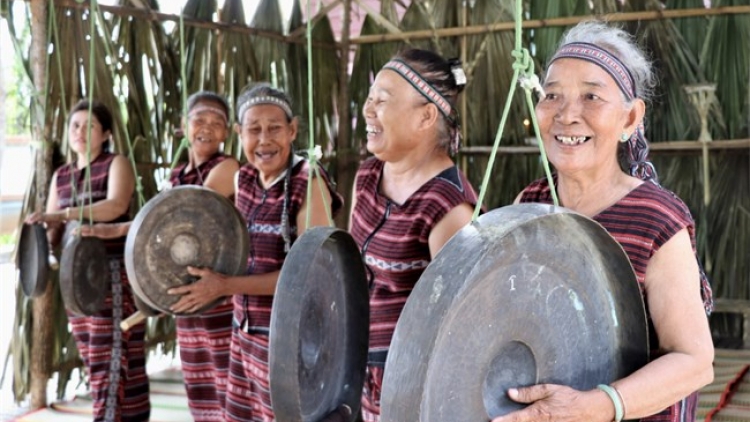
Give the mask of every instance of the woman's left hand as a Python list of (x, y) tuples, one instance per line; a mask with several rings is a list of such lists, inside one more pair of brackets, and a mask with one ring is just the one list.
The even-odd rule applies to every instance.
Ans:
[(167, 293), (171, 295), (182, 295), (179, 301), (170, 307), (171, 312), (180, 314), (197, 312), (217, 299), (223, 296), (221, 291), (221, 287), (225, 282), (227, 276), (213, 271), (207, 268), (201, 268), (187, 267), (188, 273), (199, 278), (195, 283), (169, 289)]
[(582, 392), (566, 386), (547, 384), (541, 384), (523, 388), (511, 388), (507, 393), (510, 399), (519, 403), (530, 404), (526, 408), (492, 419), (492, 422), (574, 422), (604, 420), (601, 413), (590, 413), (593, 409), (586, 402), (585, 396), (593, 392)]

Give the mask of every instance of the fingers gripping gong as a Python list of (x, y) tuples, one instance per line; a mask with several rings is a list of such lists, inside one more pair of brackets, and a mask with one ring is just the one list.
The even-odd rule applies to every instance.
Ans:
[[(246, 268), (249, 244), (245, 223), (231, 201), (209, 189), (197, 186), (181, 186), (162, 192), (150, 200), (139, 212), (133, 221), (126, 240), (125, 257), (126, 268), (134, 292), (146, 305), (160, 312), (171, 313), (170, 308), (181, 297), (167, 294), (168, 289), (193, 283), (197, 279), (188, 273), (187, 266), (212, 268), (216, 272), (232, 275), (244, 274)], [(217, 300), (200, 311), (216, 305)]]

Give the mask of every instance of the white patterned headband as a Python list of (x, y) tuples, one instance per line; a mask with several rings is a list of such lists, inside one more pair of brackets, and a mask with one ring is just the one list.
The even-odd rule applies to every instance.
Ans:
[(211, 112), (216, 114), (223, 118), (225, 122), (228, 122), (228, 118), (227, 114), (224, 109), (217, 107), (207, 105), (199, 104), (191, 109), (188, 113), (188, 118), (192, 118), (193, 116), (203, 112)]
[(450, 118), (451, 114), (452, 108), (448, 100), (429, 83), (417, 72), (404, 62), (398, 59), (394, 59), (384, 64), (383, 69), (393, 70), (399, 74), (413, 86), (421, 94), (429, 101), (435, 104), (444, 116)]
[(266, 104), (273, 105), (277, 106), (282, 109), (290, 120), (294, 117), (293, 113), (288, 103), (281, 99), (271, 96), (256, 96), (258, 97), (253, 97), (242, 103), (239, 109), (238, 118), (241, 122), (244, 115), (247, 110), (252, 107), (258, 105), (262, 105)]
[(560, 58), (572, 58), (581, 59), (597, 65), (608, 73), (614, 79), (618, 86), (625, 95), (629, 101), (637, 97), (634, 80), (633, 76), (627, 66), (613, 54), (606, 50), (596, 45), (582, 42), (574, 42), (562, 46), (554, 55), (550, 61), (551, 63)]

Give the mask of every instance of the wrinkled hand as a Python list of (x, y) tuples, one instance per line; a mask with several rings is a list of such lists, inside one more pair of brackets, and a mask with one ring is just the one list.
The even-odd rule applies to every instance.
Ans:
[(213, 271), (207, 268), (203, 268), (187, 267), (188, 273), (199, 278), (196, 282), (184, 286), (171, 288), (166, 292), (171, 295), (182, 295), (179, 301), (170, 307), (171, 311), (178, 314), (185, 313), (194, 313), (200, 310), (217, 299), (223, 296), (220, 290), (227, 276)]
[(529, 387), (509, 389), (507, 393), (509, 398), (515, 402), (529, 404), (529, 406), (521, 410), (493, 419), (492, 422), (569, 422), (592, 421), (601, 419), (602, 415), (594, 416), (585, 414), (586, 406), (581, 405), (587, 392), (581, 392), (565, 386), (549, 384), (542, 384)]
[(39, 223), (43, 223), (45, 222), (44, 218), (45, 216), (44, 212), (40, 211), (36, 211), (26, 216), (24, 221), (25, 223), (30, 224)]

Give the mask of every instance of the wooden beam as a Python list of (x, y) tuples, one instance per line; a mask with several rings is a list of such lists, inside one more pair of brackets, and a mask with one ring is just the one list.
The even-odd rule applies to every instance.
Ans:
[[(185, 17), (183, 20), (185, 26), (236, 32), (266, 37), (280, 41), (289, 42), (288, 38), (281, 34), (275, 32), (262, 30), (243, 25), (231, 24), (219, 22), (201, 20)], [(157, 21), (159, 22), (172, 21), (179, 23), (180, 19), (179, 15), (168, 14), (145, 8), (126, 6), (116, 6), (112, 5), (98, 4), (97, 7), (102, 11), (117, 16), (131, 17), (148, 21)], [(80, 3), (75, 0), (54, 0), (55, 7), (62, 7), (81, 10), (89, 10), (91, 5), (87, 2)]]
[[(697, 141), (667, 141), (650, 143), (650, 152), (700, 152), (702, 149), (702, 143)], [(715, 140), (708, 143), (708, 149), (711, 151), (721, 151), (731, 149), (750, 149), (750, 139), (737, 139), (735, 140)], [(499, 154), (538, 154), (539, 150), (537, 146), (528, 146), (521, 145), (517, 146), (501, 146), (497, 149)], [(492, 152), (492, 146), (472, 146), (460, 148), (460, 154), (478, 155), (486, 155)]]
[[(639, 21), (692, 17), (737, 14), (750, 14), (750, 6), (727, 6), (723, 7), (680, 9), (675, 9), (594, 15), (576, 16), (524, 21), (521, 26), (525, 29), (564, 26), (571, 26), (585, 20), (598, 19), (610, 22)], [(433, 37), (452, 37), (468, 35), (477, 35), (502, 31), (511, 31), (515, 29), (515, 23), (510, 21), (491, 24), (463, 27), (443, 28), (436, 30), (422, 30), (389, 34), (381, 34), (356, 37), (350, 40), (351, 44), (367, 44), (407, 40), (423, 39)]]

